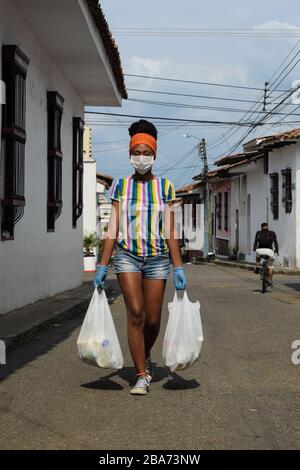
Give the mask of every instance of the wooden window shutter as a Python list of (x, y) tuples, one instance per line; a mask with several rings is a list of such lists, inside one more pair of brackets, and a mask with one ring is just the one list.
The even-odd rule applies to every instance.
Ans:
[(271, 195), (271, 209), (273, 216), (274, 220), (279, 218), (279, 202), (278, 189), (279, 191), (278, 182), (278, 173), (272, 173), (271, 175), (270, 173), (271, 185), (270, 191)]
[(22, 217), (24, 213), (25, 199), (25, 152), (26, 134), (25, 127), (26, 105), (26, 79), (29, 60), (17, 45), (2, 45), (2, 78), (6, 87), (6, 104), (3, 105), (2, 126), (1, 131), (3, 159), (3, 172), (4, 176), (3, 185), (3, 196), (1, 200), (1, 240), (14, 240), (14, 226)]
[(73, 196), (72, 209), (73, 207), (72, 216), (72, 225), (75, 229), (77, 224), (77, 219), (81, 216), (83, 208), (83, 142), (84, 122), (82, 118), (78, 117), (73, 117), (73, 176), (72, 181), (73, 187), (72, 192)]
[(62, 199), (62, 157), (63, 157), (61, 149), (61, 126), (63, 110), (64, 98), (56, 91), (48, 91), (47, 94), (48, 130), (48, 153), (47, 157), (48, 171), (47, 202), (47, 231), (55, 231), (55, 221), (61, 213), (63, 204)]

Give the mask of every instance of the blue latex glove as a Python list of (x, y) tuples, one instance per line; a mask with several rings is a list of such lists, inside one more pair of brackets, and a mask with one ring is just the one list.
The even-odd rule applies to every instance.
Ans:
[(102, 289), (104, 288), (104, 284), (107, 274), (108, 270), (108, 266), (104, 265), (99, 265), (101, 266), (98, 266), (96, 274), (94, 281), (94, 285), (95, 287), (99, 287)]
[(186, 287), (186, 279), (183, 267), (174, 267), (173, 272), (173, 279), (175, 287), (175, 289), (180, 290), (184, 290)]

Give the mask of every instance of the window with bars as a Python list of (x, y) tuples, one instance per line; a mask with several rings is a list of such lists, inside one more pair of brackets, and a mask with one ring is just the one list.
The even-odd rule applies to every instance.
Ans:
[(81, 216), (83, 208), (83, 143), (84, 121), (79, 117), (73, 117), (73, 200), (72, 205), (73, 209), (72, 220), (72, 225), (75, 229), (77, 225), (77, 219)]
[(229, 194), (227, 190), (224, 194), (224, 230), (227, 231), (228, 231), (228, 227), (229, 209), (229, 204), (228, 206), (229, 200)]
[(48, 91), (47, 94), (48, 130), (48, 154), (47, 158), (48, 168), (48, 179), (47, 202), (47, 231), (55, 231), (55, 221), (61, 213), (63, 204), (62, 199), (62, 157), (63, 157), (61, 149), (61, 126), (63, 110), (64, 98), (56, 91)]
[(222, 228), (222, 193), (220, 192), (219, 191), (218, 196), (217, 211), (218, 229), (221, 230)]
[(292, 172), (290, 168), (287, 168), (281, 171), (282, 177), (282, 202), (284, 206), (286, 214), (287, 213), (291, 213), (292, 209)]
[(263, 166), (264, 174), (268, 174), (269, 170), (269, 155), (268, 151), (264, 151), (263, 164)]
[(279, 189), (278, 182), (278, 173), (272, 173), (271, 175), (270, 173), (271, 188), (270, 186), (271, 200), (270, 202), (271, 206), (271, 211), (273, 215), (273, 219), (278, 219), (279, 215), (279, 198), (278, 193)]
[(3, 192), (1, 195), (1, 240), (14, 240), (14, 226), (22, 217), (24, 213), (25, 201), (24, 187), (25, 171), (25, 151), (26, 135), (25, 126), (26, 104), (26, 79), (28, 67), (30, 61), (20, 49), (17, 45), (2, 45), (2, 80), (5, 84), (6, 90), (6, 103), (3, 107), (1, 130), (3, 166)]

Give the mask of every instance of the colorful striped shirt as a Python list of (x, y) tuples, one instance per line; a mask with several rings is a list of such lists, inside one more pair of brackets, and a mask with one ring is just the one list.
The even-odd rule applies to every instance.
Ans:
[(119, 231), (117, 235), (117, 242), (119, 246), (139, 256), (154, 256), (168, 252), (166, 239), (163, 235), (163, 211), (166, 202), (175, 200), (175, 191), (173, 183), (169, 179), (155, 176), (152, 180), (146, 181), (135, 181), (132, 175), (112, 181), (113, 183), (109, 191), (109, 198), (119, 201)]

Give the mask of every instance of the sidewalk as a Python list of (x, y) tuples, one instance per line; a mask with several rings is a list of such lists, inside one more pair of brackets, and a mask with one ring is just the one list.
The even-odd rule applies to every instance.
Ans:
[[(6, 351), (8, 352), (27, 342), (41, 330), (50, 325), (54, 325), (64, 320), (78, 316), (86, 311), (92, 296), (94, 288), (93, 281), (95, 273), (84, 273), (83, 280), (83, 284), (77, 288), (63, 292), (12, 311), (0, 316), (0, 340), (4, 341), (6, 345)], [(107, 280), (110, 280), (109, 285), (105, 290), (109, 303), (111, 303), (114, 295), (114, 281), (115, 277), (113, 273), (108, 273)]]

